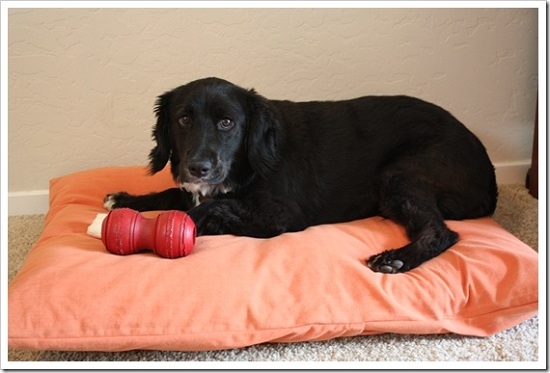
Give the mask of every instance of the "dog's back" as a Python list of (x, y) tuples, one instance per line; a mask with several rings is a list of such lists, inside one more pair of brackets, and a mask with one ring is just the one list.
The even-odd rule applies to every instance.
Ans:
[(273, 188), (282, 188), (288, 198), (295, 197), (299, 203), (308, 203), (304, 208), (316, 224), (350, 220), (379, 214), (379, 194), (385, 192), (380, 182), (382, 174), (401, 173), (406, 172), (437, 191), (439, 207), (444, 219), (457, 219), (474, 218), (492, 214), (496, 206), (497, 190), (494, 169), (484, 147), (477, 137), (448, 112), (438, 106), (415, 98), (404, 96), (368, 96), (344, 101), (308, 102), (271, 101), (281, 118), (286, 133), (281, 163), (285, 174), (293, 176), (286, 180), (269, 180)]

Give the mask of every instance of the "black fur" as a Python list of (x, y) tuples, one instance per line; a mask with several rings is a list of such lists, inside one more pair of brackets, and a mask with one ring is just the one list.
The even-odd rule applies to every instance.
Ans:
[(122, 192), (107, 195), (106, 204), (109, 208), (128, 207), (138, 210), (177, 209), (186, 210), (195, 222), (199, 235), (230, 234), (268, 238), (287, 232), (299, 231), (313, 225), (342, 222), (379, 215), (403, 225), (411, 242), (404, 247), (386, 251), (367, 259), (367, 265), (375, 271), (394, 273), (407, 271), (438, 255), (456, 242), (459, 235), (446, 227), (444, 219), (457, 220), (491, 215), (496, 207), (497, 191), (494, 169), (483, 145), (468, 129), (449, 113), (436, 105), (408, 96), (370, 96), (335, 102), (299, 102), (268, 100), (252, 90), (247, 90), (217, 78), (206, 78), (177, 88), (160, 96), (156, 108), (157, 122), (152, 133), (157, 145), (150, 153), (150, 169), (153, 174), (159, 171), (170, 161), (173, 178), (180, 187), (156, 194), (135, 197)]

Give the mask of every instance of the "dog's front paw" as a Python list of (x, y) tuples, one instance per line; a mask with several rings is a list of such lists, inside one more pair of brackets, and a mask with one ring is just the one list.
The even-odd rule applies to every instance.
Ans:
[(118, 208), (127, 207), (129, 206), (129, 202), (132, 198), (132, 196), (125, 192), (117, 192), (115, 193), (107, 194), (103, 200), (104, 204), (104, 208), (109, 211)]
[(369, 268), (376, 272), (391, 274), (406, 272), (410, 269), (408, 265), (405, 264), (403, 260), (396, 258), (396, 254), (397, 250), (390, 250), (380, 254), (371, 256), (366, 263)]
[(237, 228), (243, 226), (240, 218), (235, 211), (235, 207), (230, 201), (224, 200), (207, 200), (189, 211), (188, 214), (195, 223), (198, 236), (207, 235), (236, 234), (241, 231)]

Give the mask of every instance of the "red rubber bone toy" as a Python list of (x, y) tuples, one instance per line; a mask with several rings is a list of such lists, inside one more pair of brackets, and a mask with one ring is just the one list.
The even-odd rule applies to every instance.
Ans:
[(160, 213), (156, 218), (148, 219), (137, 211), (127, 208), (111, 210), (102, 223), (101, 238), (108, 251), (114, 254), (123, 255), (132, 254), (147, 249), (153, 250), (159, 256), (172, 259), (188, 255), (192, 250), (195, 244), (196, 228), (194, 222), (185, 212), (173, 210)]

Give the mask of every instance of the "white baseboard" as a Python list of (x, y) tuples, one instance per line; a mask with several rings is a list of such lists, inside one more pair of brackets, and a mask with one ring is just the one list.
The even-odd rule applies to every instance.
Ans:
[(11, 216), (16, 215), (39, 214), (45, 214), (49, 208), (49, 190), (36, 190), (34, 191), (30, 191), (12, 192), (8, 193), (8, 215)]
[[(8, 193), (8, 215), (45, 214), (49, 208), (49, 190), (38, 190), (36, 191), (30, 191), (14, 192)], [(527, 172), (530, 166), (530, 160), (520, 162), (498, 163), (495, 164), (496, 175), (498, 184), (524, 184)]]
[(531, 160), (524, 160), (526, 161), (521, 161), (501, 163), (494, 163), (497, 182), (497, 184), (521, 184), (525, 185), (526, 177), (528, 171), (531, 166)]

